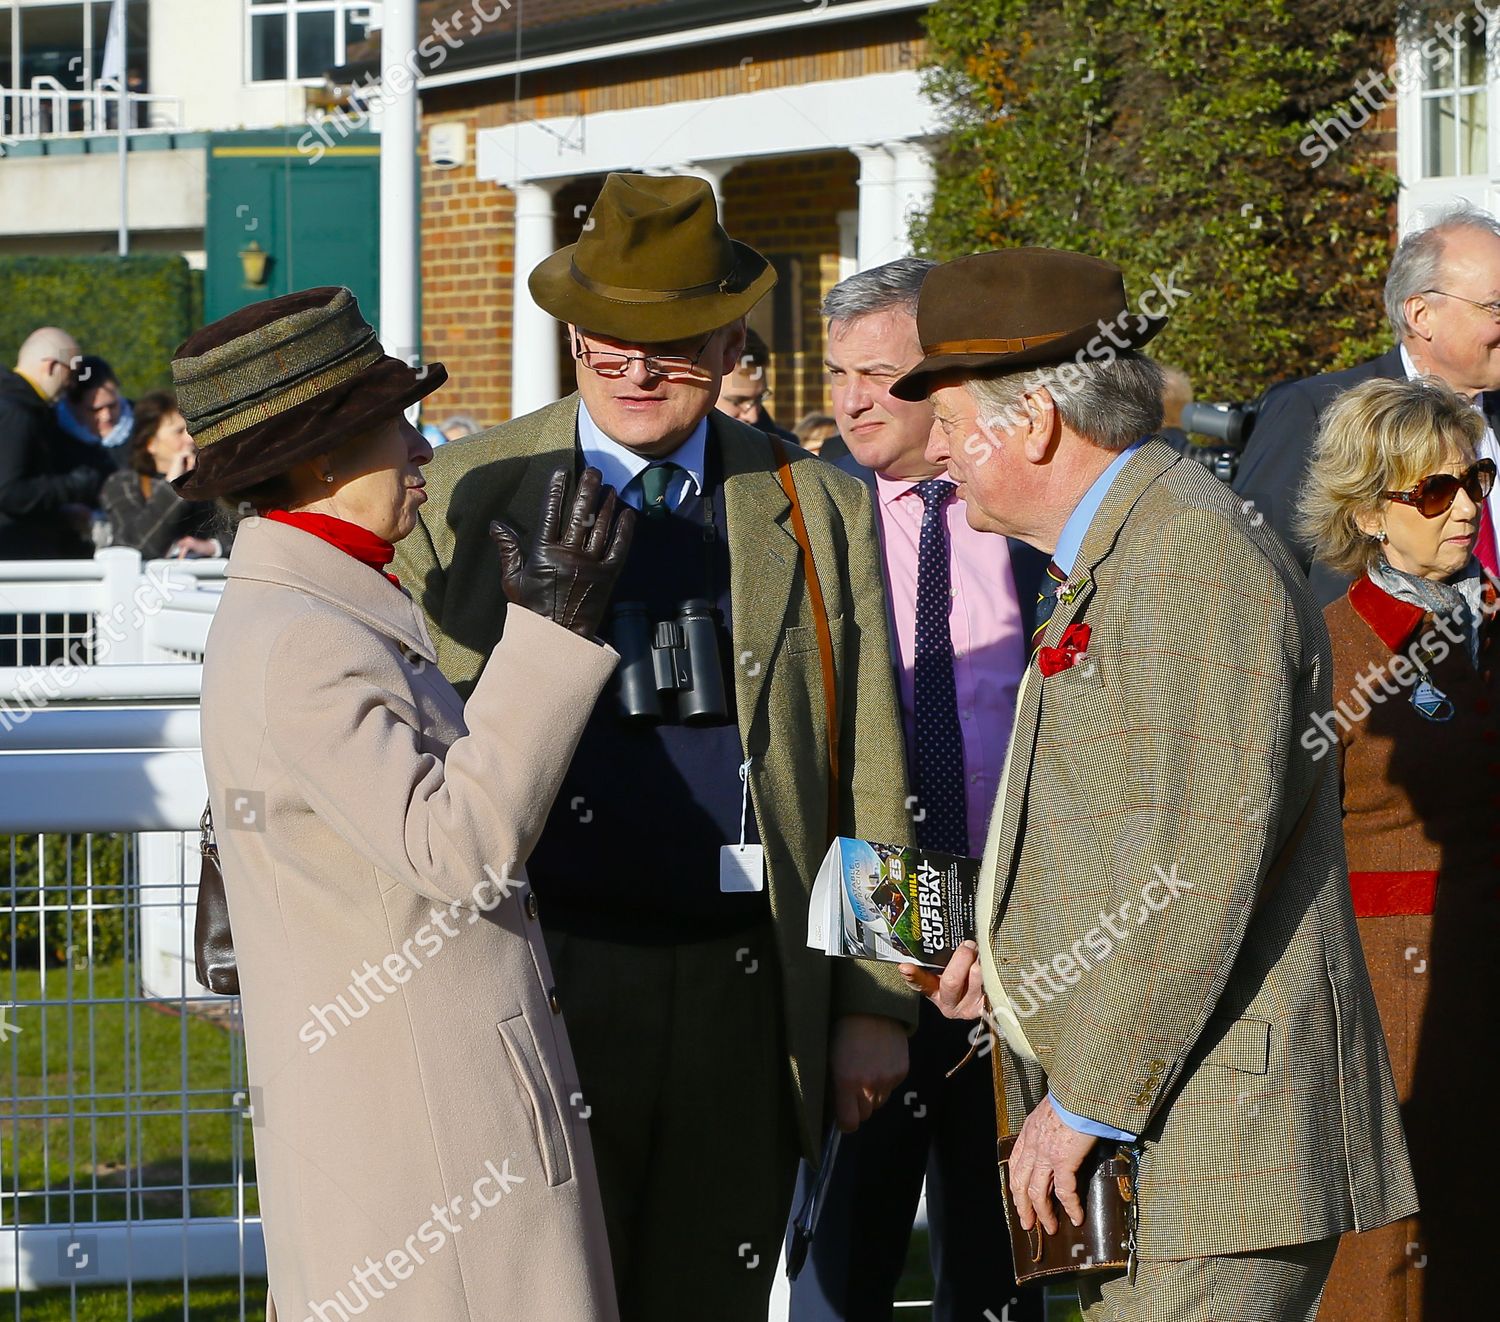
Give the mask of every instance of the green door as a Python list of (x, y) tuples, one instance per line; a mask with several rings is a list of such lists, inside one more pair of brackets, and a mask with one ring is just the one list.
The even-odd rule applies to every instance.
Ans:
[[(320, 285), (345, 285), (355, 293), (365, 317), (379, 329), (379, 139), (372, 134), (355, 135), (327, 149), (316, 163), (295, 145), (304, 130), (292, 129), (284, 132), (216, 134), (210, 138), (206, 232), (205, 319), (210, 322), (254, 301)], [(245, 257), (253, 244), (266, 256), (263, 286), (247, 284)]]

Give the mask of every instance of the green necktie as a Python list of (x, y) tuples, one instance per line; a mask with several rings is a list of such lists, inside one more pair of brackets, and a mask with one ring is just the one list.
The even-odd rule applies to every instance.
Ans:
[(649, 518), (663, 518), (668, 512), (666, 501), (667, 490), (675, 477), (681, 470), (680, 466), (670, 462), (662, 462), (650, 465), (640, 473), (639, 478), (643, 496), (643, 511)]

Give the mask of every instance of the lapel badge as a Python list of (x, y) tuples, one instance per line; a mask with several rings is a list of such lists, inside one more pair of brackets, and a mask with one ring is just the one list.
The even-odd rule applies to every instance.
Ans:
[(1069, 582), (1059, 589), (1058, 594), (1059, 603), (1066, 606), (1070, 606), (1082, 592), (1087, 582), (1086, 578), (1076, 583)]

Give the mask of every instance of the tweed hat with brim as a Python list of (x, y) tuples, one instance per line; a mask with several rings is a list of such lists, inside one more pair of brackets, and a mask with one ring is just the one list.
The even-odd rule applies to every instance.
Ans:
[(776, 272), (767, 259), (748, 245), (730, 239), (720, 224), (713, 192), (706, 180), (689, 176), (655, 176), (615, 173), (608, 176), (578, 242), (553, 253), (532, 271), (527, 284), (537, 304), (554, 317), (586, 331), (630, 343), (654, 344), (698, 337), (730, 324), (749, 312), (776, 283)]
[(329, 453), (358, 434), (391, 419), (444, 384), (448, 376), (441, 363), (415, 368), (385, 353), (350, 290), (340, 287), (319, 287), (248, 305), (195, 333), (177, 349), (172, 362), (173, 383), (186, 426), (195, 443), (198, 465), (172, 485), (186, 499), (210, 499), (239, 491), (286, 472), (298, 464)]
[(1032, 247), (983, 252), (960, 258), (929, 270), (920, 291), (916, 323), (924, 359), (890, 388), (895, 397), (912, 401), (925, 399), (940, 377), (992, 375), (1075, 360), (1081, 364), (1110, 361), (1122, 350), (1141, 348), (1165, 327), (1168, 318), (1130, 311), (1120, 267), (1105, 260), (1067, 251)]

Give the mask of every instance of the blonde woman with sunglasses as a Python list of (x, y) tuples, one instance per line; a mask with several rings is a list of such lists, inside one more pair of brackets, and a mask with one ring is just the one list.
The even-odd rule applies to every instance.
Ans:
[(1353, 907), (1387, 1038), (1423, 1213), (1343, 1241), (1325, 1292), (1319, 1322), (1456, 1319), (1492, 1315), (1485, 1236), (1488, 1177), (1464, 1134), (1486, 1111), (1499, 1081), (1490, 1014), (1496, 991), (1494, 951), (1500, 938), (1500, 685), (1496, 685), (1495, 589), (1474, 555), (1496, 466), (1477, 455), (1486, 422), (1469, 401), (1435, 378), (1369, 381), (1343, 395), (1325, 416), (1300, 507), (1302, 531), (1321, 559), (1355, 577), (1348, 593), (1325, 610), (1334, 656), (1334, 709), (1302, 736), (1310, 750), (1341, 755), (1344, 824)]

